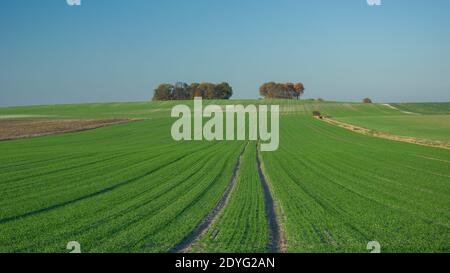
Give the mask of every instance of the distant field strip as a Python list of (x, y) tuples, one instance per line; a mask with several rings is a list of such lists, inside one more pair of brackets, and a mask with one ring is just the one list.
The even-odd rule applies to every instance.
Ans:
[(425, 146), (441, 148), (450, 149), (450, 142), (446, 142), (442, 141), (422, 139), (410, 137), (392, 135), (387, 133), (379, 132), (365, 128), (345, 123), (341, 121), (334, 120), (329, 118), (322, 118), (321, 120), (330, 124), (344, 128), (354, 132), (366, 135), (387, 139), (397, 141), (411, 143)]
[(417, 115), (418, 113), (409, 112), (401, 110), (394, 106), (390, 104), (381, 104), (384, 105), (392, 109), (400, 111), (403, 113), (408, 114)]
[(443, 102), (441, 103), (410, 103), (390, 104), (393, 106), (398, 109), (402, 111), (411, 112), (420, 114), (437, 115), (449, 115), (450, 113), (450, 103), (448, 102)]

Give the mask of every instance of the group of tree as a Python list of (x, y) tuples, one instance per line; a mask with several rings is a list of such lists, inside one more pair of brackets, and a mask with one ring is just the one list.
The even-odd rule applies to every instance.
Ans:
[(369, 98), (364, 98), (363, 101), (363, 103), (370, 104), (372, 103), (372, 100)]
[(154, 91), (153, 101), (154, 100), (158, 101), (163, 100), (187, 100), (192, 99), (195, 97), (201, 97), (204, 99), (228, 99), (232, 96), (233, 92), (231, 87), (228, 83), (224, 82), (219, 84), (207, 83), (192, 83), (189, 85), (183, 82), (179, 82), (174, 85), (170, 84), (160, 84)]
[(282, 83), (269, 82), (262, 84), (259, 90), (262, 97), (267, 98), (279, 98), (292, 99), (294, 98), (299, 99), (303, 94), (305, 89), (303, 83)]

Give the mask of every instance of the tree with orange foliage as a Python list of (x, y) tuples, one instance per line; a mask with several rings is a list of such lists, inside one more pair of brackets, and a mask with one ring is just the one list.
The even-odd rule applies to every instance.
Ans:
[(300, 96), (304, 94), (304, 90), (305, 90), (303, 83), (299, 82), (294, 85), (294, 87), (295, 95), (297, 99), (298, 100)]

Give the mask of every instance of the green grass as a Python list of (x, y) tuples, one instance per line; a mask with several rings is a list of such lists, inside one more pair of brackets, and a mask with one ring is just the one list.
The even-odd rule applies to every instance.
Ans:
[(400, 115), (398, 116), (356, 116), (341, 118), (337, 118), (338, 120), (355, 125), (381, 132), (402, 136), (407, 136), (433, 140), (437, 140), (450, 142), (450, 115)]
[(450, 152), (446, 150), (419, 146), (413, 144), (401, 143), (360, 135), (302, 115), (293, 115), (282, 119), (281, 146), (277, 152), (262, 154), (269, 179), (283, 216), (282, 222), (286, 233), (288, 250), (292, 252), (364, 252), (368, 241), (376, 240), (381, 243), (383, 252), (449, 252), (450, 238), (450, 183)]
[[(171, 107), (181, 102), (138, 102), (134, 103), (118, 103), (0, 108), (0, 116), (26, 115), (65, 118), (101, 118), (126, 117), (145, 118), (141, 122), (114, 125), (84, 132), (0, 142), (0, 252), (67, 252), (66, 245), (69, 241), (80, 241), (83, 252), (167, 252), (189, 235), (218, 202), (231, 178), (234, 166), (246, 142), (176, 142), (171, 139), (170, 128), (173, 121), (169, 116)], [(379, 240), (383, 252), (450, 252), (450, 151), (381, 139), (362, 135), (313, 119), (310, 113), (315, 110), (349, 122), (364, 123), (367, 127), (402, 134), (441, 139), (449, 135), (445, 106), (426, 106), (428, 115), (411, 115), (400, 111), (422, 111), (424, 106), (407, 105), (399, 110), (376, 104), (274, 100), (212, 101), (203, 103), (281, 104), (280, 148), (275, 152), (262, 153), (266, 173), (286, 237), (288, 252), (366, 252), (367, 241)], [(193, 250), (231, 252), (263, 252), (267, 250), (268, 235), (262, 190), (257, 171), (254, 145), (249, 145), (243, 156), (235, 187), (219, 216)]]
[(450, 103), (446, 102), (442, 102), (444, 103), (411, 103), (391, 104), (395, 107), (403, 111), (422, 114), (438, 114), (436, 115), (450, 114)]
[(63, 252), (68, 241), (75, 240), (80, 242), (84, 252), (123, 251), (140, 252), (144, 251), (159, 252), (167, 251), (189, 233), (214, 206), (230, 179), (235, 160), (243, 146), (244, 142), (222, 143), (176, 143), (167, 137), (170, 123), (168, 119), (155, 122), (149, 121), (107, 127), (87, 132), (0, 143), (1, 178), (0, 251), (5, 252)]
[(193, 251), (200, 252), (227, 252), (250, 253), (267, 252), (268, 248), (268, 225), (265, 213), (265, 209), (263, 192), (257, 169), (257, 165), (255, 161), (256, 155), (256, 143), (251, 142), (246, 148), (246, 150), (242, 157), (241, 164), (236, 183), (232, 193), (230, 195), (229, 200), (223, 212), (214, 223), (210, 229), (205, 233), (195, 245)]
[[(401, 136), (443, 141), (450, 142), (450, 103), (421, 103), (413, 104), (390, 104), (399, 110), (398, 111), (387, 106), (378, 104), (368, 105), (359, 105), (360, 109), (353, 111), (347, 111), (342, 106), (340, 111), (335, 111), (328, 109), (324, 111), (325, 114), (330, 113), (333, 118), (344, 122), (380, 132)], [(380, 109), (380, 111), (374, 115), (367, 110), (372, 109)]]

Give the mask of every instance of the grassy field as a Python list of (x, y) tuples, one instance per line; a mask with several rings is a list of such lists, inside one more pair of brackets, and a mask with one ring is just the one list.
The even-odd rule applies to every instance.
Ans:
[(227, 184), (236, 158), (243, 143), (174, 143), (167, 135), (169, 120), (154, 122), (146, 121), (138, 123), (107, 127), (86, 132), (6, 142), (0, 142), (1, 180), (0, 251), (65, 251), (65, 242), (76, 239), (82, 242), (85, 251), (167, 251), (187, 234), (212, 208)]
[[(333, 116), (338, 120), (348, 123), (377, 131), (394, 135), (412, 137), (450, 142), (450, 103), (419, 103), (415, 104), (393, 104), (391, 105), (399, 110), (397, 113), (390, 112), (389, 114), (381, 113), (375, 116), (364, 113), (348, 115), (339, 115)], [(381, 107), (387, 107), (382, 104)]]
[(450, 233), (450, 201), (448, 197), (450, 193), (450, 155), (449, 151), (369, 137), (341, 129), (320, 121), (302, 116), (289, 116), (282, 120), (282, 145), (277, 152), (263, 154), (268, 176), (273, 188), (274, 196), (278, 200), (288, 243), (288, 250), (295, 252), (363, 252), (368, 241), (376, 240), (381, 243), (384, 251), (392, 252), (401, 251), (413, 252), (418, 251), (449, 251)]
[[(232, 177), (233, 171), (243, 149), (247, 146), (241, 159), (236, 181), (225, 205), (205, 232), (195, 242), (191, 251), (264, 252), (269, 250), (269, 228), (262, 185), (257, 172), (255, 143), (237, 142), (174, 142), (169, 133), (173, 120), (169, 116), (171, 107), (178, 102), (137, 102), (97, 104), (17, 107), (0, 109), (0, 118), (56, 118), (60, 119), (89, 118), (143, 118), (140, 122), (113, 125), (89, 131), (0, 142), (0, 252), (66, 252), (67, 241), (79, 241), (83, 252), (167, 252), (189, 236), (220, 200)], [(340, 120), (376, 130), (422, 138), (449, 140), (450, 130), (448, 104), (393, 104), (394, 108), (378, 104), (369, 105), (354, 103), (273, 100), (269, 102), (281, 106), (280, 147), (276, 152), (262, 153), (264, 169), (274, 200), (281, 231), (286, 240), (286, 250), (292, 252), (366, 252), (367, 241), (379, 240), (383, 252), (450, 252), (450, 151), (381, 139), (355, 133), (311, 118), (311, 111), (316, 110)], [(240, 103), (268, 104), (267, 100), (249, 101), (209, 101), (214, 104)]]
[(391, 105), (402, 111), (413, 113), (421, 114), (442, 115), (446, 114), (450, 114), (450, 103), (445, 102), (443, 103), (411, 103), (393, 104)]
[(359, 116), (339, 118), (336, 119), (347, 123), (382, 132), (402, 136), (409, 136), (426, 139), (445, 141), (450, 142), (450, 115), (401, 115), (397, 116)]
[(242, 157), (241, 167), (236, 184), (226, 208), (209, 230), (205, 233), (195, 245), (192, 251), (201, 252), (248, 252), (250, 253), (267, 251), (268, 238), (267, 223), (265, 213), (263, 193), (257, 170), (257, 165), (255, 161), (256, 155), (256, 143), (250, 143)]

